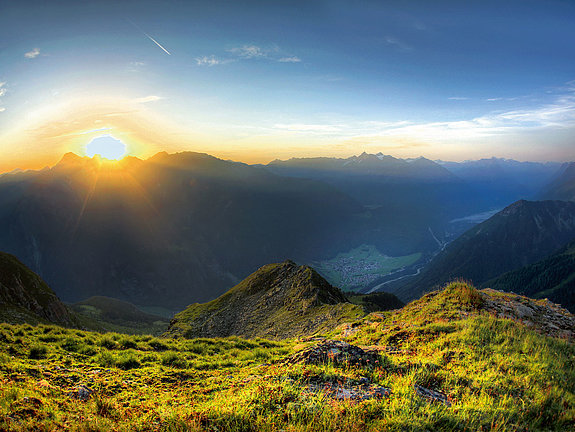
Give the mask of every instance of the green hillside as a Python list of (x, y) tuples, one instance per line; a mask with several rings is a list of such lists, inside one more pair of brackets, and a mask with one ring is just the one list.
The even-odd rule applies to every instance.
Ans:
[(414, 431), (510, 431), (566, 431), (575, 428), (574, 316), (547, 302), (489, 290), (478, 291), (466, 284), (454, 284), (393, 312), (375, 313), (342, 325), (322, 337), (273, 341), (260, 339), (248, 340), (235, 337), (210, 339), (158, 338), (142, 335), (101, 334), (50, 326), (0, 324), (0, 431), (57, 430), (88, 431)]
[(277, 339), (309, 335), (332, 328), (339, 322), (361, 316), (365, 313), (362, 308), (349, 302), (340, 290), (332, 286), (310, 267), (297, 265), (289, 260), (283, 263), (266, 265), (258, 270), (220, 297), (208, 303), (191, 305), (174, 317), (166, 334), (167, 336), (210, 337), (240, 336), (249, 338), (262, 337)]
[(575, 243), (574, 241), (550, 257), (536, 263), (508, 273), (484, 283), (484, 285), (495, 289), (514, 292), (536, 298), (548, 298), (552, 301), (560, 304), (575, 313)]
[(97, 329), (103, 331), (114, 331), (124, 333), (143, 334), (143, 333), (160, 335), (168, 328), (169, 320), (156, 315), (149, 314), (142, 311), (131, 303), (108, 297), (100, 296), (95, 296), (83, 301), (71, 305), (71, 309), (87, 323), (90, 328)]
[(38, 275), (33, 272), (12, 255), (0, 252), (0, 321), (12, 323), (53, 323), (68, 326), (78, 326), (78, 321), (62, 303), (51, 289)]

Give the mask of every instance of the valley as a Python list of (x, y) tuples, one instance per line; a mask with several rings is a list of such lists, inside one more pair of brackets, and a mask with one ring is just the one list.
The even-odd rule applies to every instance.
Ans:
[(383, 255), (372, 245), (362, 245), (346, 253), (340, 253), (335, 257), (329, 260), (310, 263), (314, 268), (331, 283), (345, 291), (354, 291), (366, 287), (382, 277), (396, 272), (401, 271), (419, 261), (421, 257), (421, 253), (415, 253), (410, 255), (399, 257), (392, 257)]

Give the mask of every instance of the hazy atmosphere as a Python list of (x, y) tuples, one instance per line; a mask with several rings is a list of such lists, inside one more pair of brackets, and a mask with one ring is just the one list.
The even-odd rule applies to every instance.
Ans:
[(191, 150), (251, 163), (306, 156), (349, 156), (363, 152), (459, 161), (493, 156), (520, 160), (559, 161), (574, 159), (575, 105), (575, 4), (569, 1), (387, 1), (203, 2), (107, 1), (3, 2), (0, 21), (0, 171), (54, 164), (68, 150), (84, 155), (86, 144), (97, 135), (109, 134), (125, 142), (131, 155), (147, 157), (161, 150), (176, 151)]

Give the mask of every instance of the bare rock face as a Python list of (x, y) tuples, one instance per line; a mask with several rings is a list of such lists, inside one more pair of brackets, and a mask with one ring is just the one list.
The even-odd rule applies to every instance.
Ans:
[(487, 288), (479, 291), (484, 301), (482, 308), (498, 318), (502, 318), (516, 320), (546, 336), (556, 337), (565, 339), (571, 342), (575, 342), (575, 316), (559, 305), (553, 303), (546, 299), (542, 300), (537, 300), (527, 297), (511, 293), (502, 292)]
[(0, 252), (0, 319), (9, 322), (45, 322), (69, 326), (76, 324), (73, 316), (50, 288), (42, 279), (23, 264), (14, 256)]

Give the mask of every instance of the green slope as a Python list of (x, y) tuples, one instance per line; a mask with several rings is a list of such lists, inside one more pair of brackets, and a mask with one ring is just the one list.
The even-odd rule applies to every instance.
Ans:
[(102, 296), (95, 296), (83, 301), (71, 305), (71, 309), (85, 321), (88, 327), (105, 331), (112, 331), (137, 334), (143, 333), (154, 334), (161, 334), (168, 328), (169, 320), (159, 316), (143, 312), (131, 303), (108, 297)]
[(483, 286), (505, 291), (510, 291), (536, 298), (548, 298), (552, 301), (560, 304), (575, 313), (575, 242), (572, 242), (550, 257), (536, 263), (508, 273), (484, 283)]
[(68, 326), (78, 326), (78, 321), (43, 280), (12, 255), (0, 252), (0, 321), (12, 323), (51, 323)]
[[(490, 290), (478, 291), (466, 284), (456, 284), (428, 295), (398, 311), (371, 314), (333, 331), (328, 337), (345, 341), (376, 361), (358, 363), (330, 360), (314, 363), (289, 361), (331, 343), (314, 340), (247, 340), (239, 338), (194, 339), (102, 334), (42, 325), (38, 326), (0, 324), (0, 430), (9, 432), (38, 430), (107, 431), (290, 431), (294, 432), (457, 431), (570, 431), (575, 427), (575, 346), (573, 342), (574, 316), (548, 302)], [(373, 386), (389, 390), (381, 396), (372, 393)], [(323, 353), (338, 358), (338, 348)], [(350, 400), (351, 390), (361, 396)]]
[(313, 334), (331, 329), (343, 320), (363, 315), (363, 308), (350, 303), (339, 289), (333, 287), (311, 268), (306, 266), (299, 266), (290, 261), (279, 264), (270, 264), (259, 269), (219, 298), (204, 304), (194, 303), (174, 317), (166, 335), (171, 336), (200, 337), (222, 337), (234, 335), (245, 337), (263, 337), (279, 339)]

